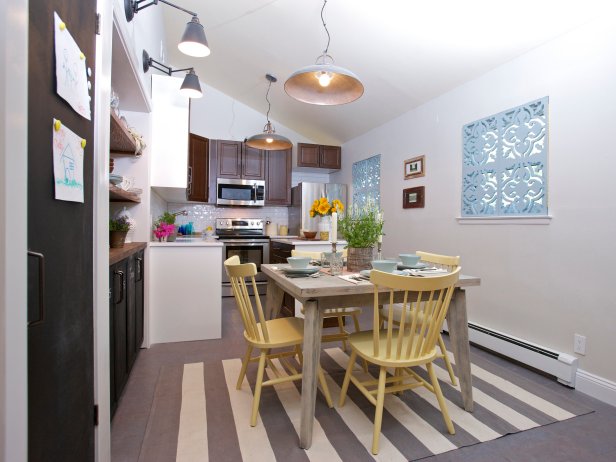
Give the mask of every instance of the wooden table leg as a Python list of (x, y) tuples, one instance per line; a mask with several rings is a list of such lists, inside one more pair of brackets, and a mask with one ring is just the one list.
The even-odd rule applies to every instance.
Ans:
[(464, 408), (466, 411), (473, 412), (472, 383), (470, 361), (470, 348), (468, 336), (468, 325), (466, 305), (465, 290), (457, 288), (454, 293), (447, 316), (447, 322), (451, 343), (456, 365), (456, 372), (460, 385)]
[(269, 279), (268, 281), (266, 299), (266, 309), (265, 316), (267, 320), (269, 320), (278, 317), (281, 309), (284, 295), (284, 291), (273, 280)]
[(318, 380), (317, 372), (320, 362), (321, 337), (322, 325), (322, 316), (318, 308), (318, 304), (317, 300), (311, 299), (304, 304), (304, 312), (305, 316), (304, 323), (303, 366), (303, 371), (301, 401), (300, 432), (300, 448), (309, 449), (312, 443), (312, 436)]

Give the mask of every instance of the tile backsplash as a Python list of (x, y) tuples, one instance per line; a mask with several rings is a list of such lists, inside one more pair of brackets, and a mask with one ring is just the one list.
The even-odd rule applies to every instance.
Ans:
[(192, 222), (194, 230), (198, 232), (202, 231), (208, 226), (214, 227), (216, 218), (259, 218), (266, 219), (274, 223), (288, 225), (288, 211), (287, 207), (256, 207), (252, 208), (248, 207), (217, 207), (213, 205), (205, 204), (195, 204), (169, 203), (166, 210), (173, 212), (184, 210), (188, 212), (188, 216), (178, 216), (176, 220), (176, 224), (180, 225)]

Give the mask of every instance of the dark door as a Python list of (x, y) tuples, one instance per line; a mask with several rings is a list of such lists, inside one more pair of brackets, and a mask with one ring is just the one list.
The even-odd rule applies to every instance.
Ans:
[(320, 153), (319, 145), (302, 143), (298, 143), (298, 154), (297, 165), (300, 167), (319, 167), (319, 151)]
[(188, 180), (187, 199), (191, 201), (195, 201), (208, 202), (208, 197), (209, 176), (208, 173), (208, 139), (194, 134), (190, 133), (189, 138)]
[(134, 289), (135, 295), (136, 321), (136, 352), (138, 352), (143, 342), (144, 334), (144, 251), (142, 250), (135, 256), (136, 262), (136, 270), (135, 285)]
[(266, 190), (265, 205), (281, 205), (285, 206), (291, 204), (291, 169), (292, 159), (291, 149), (285, 150), (268, 151), (266, 155), (267, 159), (266, 166)]
[(319, 163), (321, 168), (337, 169), (341, 169), (341, 150), (340, 146), (321, 146), (320, 157)]
[[(76, 113), (56, 92), (54, 42), (54, 10), (61, 17), (86, 58), (86, 63), (91, 69), (90, 110), (94, 114), (94, 79), (96, 0), (30, 0), (29, 8), (28, 155), (28, 249), (43, 256), (30, 258), (31, 281), (38, 281), (39, 274), (44, 276), (44, 284), (32, 284), (42, 289), (29, 291), (28, 298), (29, 318), (28, 341), (28, 445), (29, 461), (94, 461), (93, 313), (93, 213), (92, 196), (93, 174), (93, 123)], [(52, 118), (58, 119), (87, 142), (84, 155), (83, 176), (84, 203), (55, 200), (52, 143)], [(38, 319), (38, 306), (44, 306), (44, 318)]]
[(217, 140), (217, 155), (218, 169), (217, 176), (220, 178), (232, 178), (237, 179), (241, 178), (242, 168), (242, 143), (238, 141)]
[(110, 354), (112, 370), (110, 383), (111, 389), (112, 416), (123, 389), (128, 379), (129, 372), (128, 359), (128, 338), (127, 334), (128, 312), (128, 296), (129, 288), (126, 283), (129, 277), (128, 259), (124, 259), (110, 267), (110, 273), (111, 291), (110, 315), (111, 331)]
[(245, 145), (243, 147), (243, 155), (242, 178), (253, 180), (265, 180), (265, 158), (264, 151)]

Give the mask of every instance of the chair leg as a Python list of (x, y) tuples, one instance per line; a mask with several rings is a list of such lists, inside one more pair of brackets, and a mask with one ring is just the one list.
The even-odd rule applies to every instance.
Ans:
[(297, 354), (300, 367), (303, 366), (303, 354), (300, 345), (296, 345), (295, 350), (296, 354)]
[(266, 350), (262, 350), (260, 354), (258, 369), (255, 387), (255, 391), (253, 401), (253, 405), (250, 424), (252, 427), (256, 426), (259, 405), (261, 393), (264, 372), (267, 354)]
[(379, 443), (382, 421), (386, 379), (386, 367), (380, 366), (379, 380), (376, 401), (376, 406), (374, 422), (372, 454), (377, 455), (379, 451)]
[[(345, 333), (344, 328), (344, 320), (342, 315), (339, 315), (338, 317), (337, 315), (339, 332), (341, 334), (344, 334)], [(346, 339), (343, 339), (342, 342), (344, 351), (347, 351), (347, 344)]]
[(323, 371), (320, 365), (319, 364), (318, 371), (318, 379), (322, 389), (322, 391), (324, 395), (329, 408), (333, 408), (333, 404)]
[(249, 344), (244, 358), (242, 364), (242, 365), (236, 386), (236, 390), (240, 390), (244, 379), (247, 367), (250, 361), (251, 353), (252, 355), (253, 346)]
[[(355, 332), (360, 332), (360, 327), (358, 317), (356, 313), (353, 313), (351, 316), (353, 320), (355, 329)], [(368, 365), (367, 361), (364, 359), (362, 360), (363, 368), (364, 372), (368, 373)]]
[(447, 409), (445, 401), (441, 391), (439, 383), (433, 368), (433, 364), (431, 362), (426, 364), (434, 390), (440, 408), (448, 431), (451, 435), (455, 434), (455, 430)]
[(456, 386), (457, 384), (456, 378), (454, 373), (452, 367), (443, 339), (441, 334), (439, 332), (438, 340), (439, 346), (448, 371), (451, 379), (452, 385)]
[(340, 394), (339, 403), (339, 407), (342, 407), (344, 404), (348, 388), (350, 381), (350, 379), (357, 355), (356, 351), (353, 351), (348, 364)]

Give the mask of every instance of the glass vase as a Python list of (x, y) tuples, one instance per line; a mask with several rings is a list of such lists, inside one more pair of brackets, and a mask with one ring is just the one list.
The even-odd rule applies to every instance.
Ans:
[(327, 215), (328, 216), (322, 216), (319, 222), (318, 229), (320, 237), (320, 239), (324, 241), (328, 241), (329, 239), (329, 235), (331, 227), (331, 216)]

